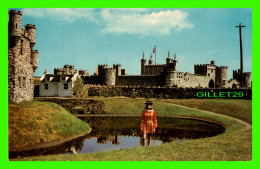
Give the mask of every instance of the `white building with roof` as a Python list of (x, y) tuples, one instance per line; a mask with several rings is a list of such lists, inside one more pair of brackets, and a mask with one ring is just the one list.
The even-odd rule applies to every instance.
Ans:
[(79, 74), (75, 69), (74, 71), (74, 66), (69, 65), (65, 65), (64, 68), (55, 68), (54, 70), (54, 74), (50, 74), (46, 71), (45, 71), (43, 76), (40, 78), (39, 95), (39, 96), (44, 97), (73, 97), (73, 91), (74, 83), (79, 75)]

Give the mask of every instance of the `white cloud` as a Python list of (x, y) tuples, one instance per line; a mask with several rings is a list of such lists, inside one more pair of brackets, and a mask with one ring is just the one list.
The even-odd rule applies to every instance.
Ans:
[(138, 9), (103, 9), (101, 12), (101, 16), (105, 23), (105, 27), (103, 31), (113, 33), (122, 33), (135, 34), (150, 35), (152, 34), (157, 35), (170, 35), (173, 31), (178, 32), (184, 29), (192, 29), (194, 25), (190, 23), (187, 18), (189, 14), (180, 10), (170, 10), (157, 12), (147, 13), (150, 12), (146, 9), (142, 9), (136, 8)]
[(185, 29), (192, 29), (193, 25), (188, 19), (188, 13), (181, 10), (165, 10), (155, 9), (159, 12), (152, 12), (152, 9), (144, 8), (103, 8), (99, 9), (89, 8), (24, 8), (23, 11), (24, 15), (38, 18), (45, 17), (50, 18), (54, 20), (63, 21), (71, 23), (79, 19), (83, 19), (94, 22), (99, 23), (104, 26), (103, 31), (106, 32), (120, 34), (130, 34), (153, 35), (168, 35), (174, 32), (179, 32)]
[(78, 19), (85, 19), (90, 21), (97, 22), (97, 21), (94, 16), (94, 9), (92, 8), (24, 8), (23, 10), (23, 14), (26, 16), (36, 17), (40, 18), (41, 17), (49, 17), (53, 19), (58, 20), (69, 22), (73, 22)]

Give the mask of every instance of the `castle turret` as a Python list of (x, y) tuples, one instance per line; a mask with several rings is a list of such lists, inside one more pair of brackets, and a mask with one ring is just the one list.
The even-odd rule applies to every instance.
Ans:
[(216, 67), (216, 73), (215, 78), (216, 86), (217, 88), (221, 88), (225, 87), (227, 81), (228, 71), (228, 67), (226, 66), (218, 66), (220, 67)]
[(38, 52), (39, 54), (38, 50), (32, 50), (31, 55), (31, 63), (33, 67), (33, 72), (35, 72), (38, 67)]
[(36, 26), (31, 24), (26, 24), (25, 26), (25, 30), (29, 33), (28, 34), (30, 41), (30, 45), (32, 49), (34, 45), (35, 45), (36, 41)]
[(63, 68), (54, 68), (54, 74), (57, 75), (62, 75), (63, 73)]
[(113, 64), (113, 68), (117, 69), (116, 70), (116, 76), (121, 76), (121, 71), (122, 69), (120, 64)]
[(244, 72), (243, 75), (243, 84), (244, 82), (243, 87), (247, 88), (251, 88), (252, 87), (251, 84), (251, 72)]
[(166, 71), (165, 74), (165, 86), (168, 87), (172, 87), (175, 85), (175, 81), (176, 77), (175, 79), (176, 71), (172, 70), (171, 71), (170, 69)]
[(171, 61), (171, 60), (168, 56), (166, 59), (166, 64), (167, 68), (168, 66)]
[(69, 74), (69, 70), (70, 66), (68, 65), (64, 65), (65, 74)]
[(141, 75), (144, 75), (145, 74), (145, 70), (146, 58), (145, 60), (144, 56), (145, 55), (143, 51), (143, 58), (141, 60)]
[(103, 84), (106, 85), (111, 86), (115, 86), (116, 78), (116, 69), (114, 68), (106, 68), (103, 70), (104, 74)]
[(153, 64), (152, 55), (153, 54), (151, 54), (149, 62), (149, 65), (152, 65)]
[(238, 71), (237, 70), (233, 70), (233, 79), (238, 79)]
[(87, 70), (84, 70), (80, 69), (79, 71), (79, 75), (82, 76), (89, 76), (89, 74)]
[(18, 41), (21, 37), (22, 23), (22, 13), (21, 11), (11, 10), (9, 12), (9, 21), (8, 26), (9, 30), (8, 31), (10, 38), (14, 40), (14, 41), (16, 45)]

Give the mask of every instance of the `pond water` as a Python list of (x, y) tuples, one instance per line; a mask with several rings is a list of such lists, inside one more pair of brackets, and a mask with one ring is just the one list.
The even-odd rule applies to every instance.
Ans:
[(211, 137), (222, 133), (226, 130), (222, 127), (214, 123), (191, 119), (187, 119), (168, 117), (158, 117), (158, 128), (156, 129), (156, 133), (153, 134), (148, 138), (144, 140), (140, 131), (140, 117), (83, 117), (82, 120), (87, 122), (91, 126), (92, 130), (90, 133), (83, 137), (73, 140), (62, 145), (57, 146), (44, 149), (34, 150), (23, 152), (10, 152), (10, 158), (37, 155), (58, 154), (87, 153), (100, 152), (112, 150), (117, 150), (121, 149), (138, 147), (143, 146), (150, 146), (163, 144), (169, 142), (173, 142), (180, 143), (178, 142), (188, 141), (192, 139)]

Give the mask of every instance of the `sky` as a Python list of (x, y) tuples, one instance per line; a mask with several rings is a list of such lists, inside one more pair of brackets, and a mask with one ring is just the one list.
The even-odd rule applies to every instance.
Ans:
[(156, 44), (156, 64), (165, 64), (169, 50), (171, 59), (176, 52), (178, 63), (178, 71), (194, 73), (194, 64), (209, 64), (212, 59), (217, 66), (228, 66), (228, 79), (232, 78), (232, 70), (240, 69), (239, 29), (234, 27), (240, 24), (247, 26), (242, 30), (244, 65), (244, 72), (252, 72), (252, 9), (246, 8), (159, 8), (122, 8), (124, 9), (101, 8), (16, 8), (23, 12), (22, 21), (23, 29), (25, 24), (32, 24), (36, 25), (36, 44), (33, 49), (39, 50), (38, 68), (34, 75), (37, 76), (42, 76), (45, 70), (52, 74), (54, 68), (62, 68), (65, 64), (74, 65), (77, 70), (83, 69), (88, 71), (91, 75), (96, 72), (97, 64), (108, 64), (110, 68), (115, 64), (121, 64), (123, 69), (126, 69), (128, 75), (141, 75), (141, 60), (144, 52), (147, 63), (151, 55), (155, 61), (153, 49)]

